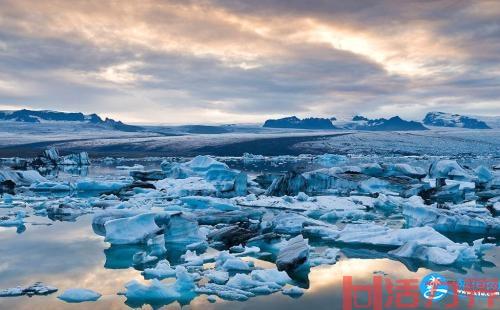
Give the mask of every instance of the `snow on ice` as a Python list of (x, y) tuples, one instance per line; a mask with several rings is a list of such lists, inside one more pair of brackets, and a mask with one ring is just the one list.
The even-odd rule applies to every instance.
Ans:
[[(138, 308), (147, 303), (156, 307), (176, 301), (184, 305), (200, 294), (205, 294), (211, 303), (219, 299), (243, 301), (256, 296), (280, 293), (296, 298), (308, 292), (302, 282), (312, 268), (321, 265), (332, 265), (345, 258), (344, 251), (361, 246), (377, 252), (392, 260), (411, 261), (419, 266), (440, 265), (452, 268), (483, 261), (487, 252), (496, 246), (490, 239), (500, 236), (500, 171), (490, 162), (468, 163), (456, 159), (436, 157), (398, 157), (390, 159), (375, 156), (359, 157), (332, 154), (271, 157), (247, 154), (242, 157), (230, 159), (198, 156), (191, 159), (167, 158), (155, 167), (149, 163), (106, 159), (101, 164), (116, 166), (116, 174), (59, 177), (46, 172), (49, 166), (86, 165), (92, 163), (84, 153), (61, 156), (52, 148), (33, 160), (26, 160), (26, 169), (0, 168), (0, 175), (2, 200), (0, 226), (7, 228), (30, 225), (30, 216), (46, 216), (52, 220), (75, 221), (89, 213), (93, 214), (92, 229), (110, 247), (106, 249), (106, 266), (114, 268), (134, 268), (140, 270), (145, 282), (129, 281), (122, 292), (127, 299), (127, 305)], [(248, 172), (233, 168), (230, 162), (256, 166), (269, 161), (279, 166), (307, 162), (314, 168), (269, 172), (258, 169)], [(67, 302), (97, 301), (101, 294), (85, 289), (69, 289), (58, 297)], [(51, 293), (57, 289), (38, 284), (31, 287), (19, 287), (0, 291), (0, 296)], [(470, 234), (470, 242), (455, 242), (452, 236), (458, 233)], [(254, 261), (263, 259), (274, 266), (264, 268)]]

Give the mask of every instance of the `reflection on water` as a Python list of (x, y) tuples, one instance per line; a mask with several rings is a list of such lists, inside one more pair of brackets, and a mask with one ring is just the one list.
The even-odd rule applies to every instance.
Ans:
[[(115, 246), (111, 247), (92, 231), (91, 215), (84, 215), (74, 223), (54, 222), (52, 226), (32, 225), (22, 234), (17, 234), (14, 229), (0, 229), (0, 236), (0, 288), (31, 284), (37, 280), (58, 287), (60, 292), (47, 296), (0, 298), (0, 309), (87, 309), (90, 305), (96, 309), (126, 309), (125, 298), (116, 294), (124, 289), (125, 284), (134, 279), (142, 283), (149, 283), (141, 275), (139, 270), (132, 268), (132, 256), (143, 249), (139, 246)], [(413, 271), (401, 262), (385, 258), (383, 252), (378, 259), (374, 251), (359, 249), (345, 249), (342, 259), (334, 265), (312, 268), (309, 274), (309, 287), (303, 296), (296, 299), (277, 293), (272, 295), (253, 298), (245, 302), (230, 302), (219, 299), (215, 304), (209, 303), (204, 295), (196, 297), (187, 308), (194, 309), (302, 309), (306, 308), (323, 309), (335, 309), (341, 307), (342, 279), (344, 275), (351, 275), (356, 283), (370, 283), (375, 271), (383, 271), (392, 279), (414, 278), (419, 280), (432, 270), (425, 268), (420, 268)], [(91, 289), (101, 293), (103, 297), (95, 303), (67, 304), (57, 299), (58, 294), (67, 288), (81, 287)], [(439, 270), (445, 277), (454, 278), (464, 272), (469, 277), (484, 277), (485, 272), (489, 277), (500, 277), (499, 268), (491, 265), (481, 269)], [(500, 252), (497, 248), (487, 254), (486, 259), (498, 265), (499, 259), (494, 256)], [(271, 267), (273, 264), (249, 257), (260, 267)], [(48, 219), (35, 216), (29, 219), (33, 222), (44, 222)], [(178, 302), (164, 307), (168, 309), (180, 308)], [(483, 303), (477, 305), (486, 308)], [(170, 282), (172, 278), (163, 281)]]
[[(117, 293), (125, 290), (125, 284), (132, 280), (148, 283), (143, 277), (140, 270), (134, 268), (133, 258), (135, 254), (144, 250), (144, 246), (110, 246), (92, 227), (92, 215), (88, 214), (74, 219), (76, 222), (60, 222), (59, 218), (32, 216), (26, 219), (27, 225), (16, 228), (0, 227), (0, 288), (28, 285), (38, 281), (57, 287), (59, 292), (48, 296), (0, 298), (0, 309), (89, 309), (128, 309), (125, 298)], [(215, 304), (209, 303), (204, 295), (194, 298), (187, 308), (194, 309), (309, 309), (341, 309), (342, 299), (342, 280), (345, 275), (352, 276), (356, 284), (370, 284), (375, 271), (382, 271), (393, 280), (408, 278), (419, 280), (432, 271), (437, 271), (451, 279), (459, 277), (500, 278), (500, 268), (496, 267), (499, 263), (499, 246), (488, 252), (483, 262), (466, 266), (449, 267), (426, 265), (410, 260), (393, 260), (385, 251), (363, 247), (342, 248), (342, 259), (334, 265), (315, 267), (307, 274), (296, 275), (297, 285), (308, 288), (302, 297), (295, 299), (279, 293), (253, 298), (245, 302), (232, 302), (218, 299)], [(95, 165), (81, 169), (61, 169), (46, 171), (45, 175), (57, 177), (58, 180), (70, 180), (74, 178), (104, 176), (120, 177), (128, 175), (128, 171), (102, 165)], [(242, 169), (251, 173), (267, 172), (271, 173), (294, 169), (299, 171), (316, 168), (307, 158), (303, 162), (280, 164), (276, 162), (249, 162), (228, 161), (231, 167)], [(56, 299), (60, 292), (70, 288), (85, 288), (95, 290), (104, 296), (95, 303), (68, 304)], [(186, 248), (169, 245), (166, 259), (175, 265)], [(273, 268), (276, 264), (253, 258), (244, 259), (254, 261), (257, 266), (265, 268)], [(159, 162), (138, 162), (126, 163), (131, 166), (136, 163), (144, 165), (146, 169), (159, 169)], [(450, 236), (456, 241), (461, 242), (476, 239), (470, 236)], [(176, 302), (163, 308), (175, 309), (181, 306)], [(486, 308), (485, 303), (478, 303), (476, 308)], [(11, 211), (0, 209), (0, 216)], [(262, 245), (262, 250), (273, 252)], [(162, 282), (172, 282), (171, 278)], [(468, 308), (462, 303), (461, 308)]]

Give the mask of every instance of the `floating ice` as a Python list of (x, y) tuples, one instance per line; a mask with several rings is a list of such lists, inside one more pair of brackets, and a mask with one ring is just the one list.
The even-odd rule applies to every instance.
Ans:
[(290, 286), (292, 287), (288, 287), (284, 289), (283, 289), (282, 293), (285, 295), (287, 295), (293, 297), (298, 297), (303, 295), (304, 294), (304, 290), (303, 289), (296, 286)]
[(198, 223), (195, 219), (182, 214), (175, 214), (172, 215), (168, 224), (165, 231), (165, 242), (171, 246), (184, 247), (189, 246), (187, 245), (197, 244), (200, 249), (206, 247), (205, 240), (206, 242), (206, 236), (199, 229)]
[(226, 251), (221, 251), (216, 259), (216, 268), (221, 270), (230, 271), (250, 271), (251, 267), (252, 266), (248, 263), (230, 254)]
[(474, 204), (470, 207), (461, 206), (455, 207), (450, 210), (438, 208), (434, 205), (429, 206), (424, 204), (420, 197), (414, 196), (403, 204), (403, 215), (407, 218), (407, 222), (410, 227), (426, 226), (430, 226), (441, 232), (451, 232), (458, 233), (462, 232), (489, 235), (500, 235), (500, 218), (492, 217), (488, 210)]
[(152, 268), (146, 268), (142, 273), (146, 279), (151, 279), (156, 278), (160, 280), (171, 277), (174, 277), (176, 274), (176, 270), (171, 267), (170, 263), (166, 260), (162, 260), (157, 263), (156, 267)]
[(123, 170), (135, 170), (140, 171), (144, 170), (145, 167), (143, 165), (137, 164), (132, 165), (134, 166), (126, 166), (124, 165), (116, 166), (116, 169)]
[(228, 300), (245, 301), (249, 299), (250, 297), (254, 297), (256, 295), (253, 293), (248, 291), (235, 288), (224, 285), (221, 285), (213, 283), (208, 283), (196, 289), (196, 292), (200, 294), (215, 295), (223, 299)]
[(130, 182), (108, 181), (99, 181), (91, 179), (84, 179), (77, 181), (74, 185), (75, 190), (81, 192), (102, 192), (100, 193), (109, 192), (116, 192), (130, 184)]
[(177, 300), (182, 302), (189, 301), (195, 297), (195, 284), (193, 279), (183, 266), (178, 266), (176, 269), (176, 282), (169, 284), (165, 284), (156, 279), (153, 279), (150, 286), (144, 285), (134, 280), (126, 284), (126, 290), (125, 295), (128, 301), (134, 304), (142, 304), (146, 303), (154, 305), (165, 305)]
[(429, 169), (429, 177), (434, 178), (454, 179), (461, 180), (468, 180), (472, 179), (472, 176), (454, 160), (450, 160), (446, 159), (447, 160), (438, 160), (432, 163)]
[(15, 214), (15, 218), (10, 218), (4, 219), (0, 218), (0, 226), (7, 227), (15, 227), (24, 225), (24, 218), (26, 215), (25, 211), (23, 210), (17, 210)]
[(79, 152), (81, 153), (72, 154), (59, 158), (57, 162), (58, 165), (68, 165), (81, 166), (90, 165), (90, 159), (87, 152)]
[(474, 170), (477, 176), (478, 182), (479, 183), (487, 183), (491, 181), (494, 177), (493, 173), (486, 167), (482, 165), (481, 165)]
[(142, 243), (159, 231), (160, 229), (155, 222), (155, 213), (146, 213), (126, 218), (121, 218), (108, 221), (105, 224), (105, 230), (106, 236), (105, 241), (115, 244), (127, 244)]
[(30, 170), (22, 171), (7, 169), (0, 169), (0, 182), (10, 181), (19, 186), (28, 186), (36, 182), (46, 182), (48, 181), (45, 177), (41, 176), (39, 172), (35, 170)]
[(280, 249), (278, 256), (276, 260), (276, 265), (279, 271), (286, 270), (292, 271), (296, 269), (307, 262), (309, 255), (309, 249), (308, 240), (303, 238), (301, 234), (295, 237), (290, 239), (284, 247)]
[(65, 183), (46, 181), (48, 182), (38, 182), (31, 184), (30, 189), (30, 190), (34, 191), (45, 192), (68, 192), (72, 189), (69, 183)]
[(208, 272), (204, 275), (212, 282), (218, 284), (225, 284), (229, 279), (229, 273), (225, 271), (219, 270), (209, 270), (211, 271), (206, 271)]
[(101, 294), (94, 291), (88, 289), (78, 288), (73, 288), (65, 291), (60, 295), (59, 294), (58, 298), (69, 303), (77, 303), (91, 301), (96, 301), (102, 296)]
[[(246, 174), (229, 168), (226, 164), (218, 161), (208, 156), (202, 156), (200, 155), (187, 162), (179, 164), (166, 161), (162, 163), (162, 168), (169, 178), (182, 179), (191, 179), (191, 182), (182, 182), (184, 189), (190, 189), (191, 193), (180, 192), (178, 196), (200, 195), (200, 190), (206, 196), (218, 194), (217, 195), (228, 197), (246, 195), (247, 191), (247, 178)], [(175, 187), (175, 182), (170, 179), (165, 179), (156, 184), (157, 188), (163, 188), (163, 189)], [(199, 184), (204, 181), (203, 186)]]
[(315, 253), (311, 254), (311, 256), (309, 260), (311, 266), (326, 265), (332, 265), (336, 263), (339, 255), (340, 249), (334, 248), (328, 248), (320, 255), (313, 255), (317, 253)]
[(5, 204), (12, 204), (14, 199), (14, 196), (7, 193), (6, 193), (2, 195), (4, 205)]
[(183, 265), (188, 266), (202, 266), (204, 262), (204, 261), (203, 257), (196, 255), (198, 254), (194, 251), (187, 250), (186, 253), (181, 256), (181, 257), (186, 263)]
[(37, 166), (56, 166), (60, 165), (62, 166), (66, 165), (73, 166), (81, 166), (90, 165), (90, 159), (87, 152), (82, 152), (68, 155), (64, 156), (60, 156), (58, 150), (52, 147), (52, 148), (47, 149), (39, 156), (32, 161), (30, 165)]
[(164, 255), (167, 253), (167, 249), (165, 247), (165, 241), (164, 234), (160, 234), (153, 237), (147, 241), (148, 251), (148, 255), (159, 257)]
[(286, 284), (291, 282), (292, 280), (287, 274), (287, 273), (283, 271), (279, 271), (276, 269), (260, 269), (258, 270), (253, 270), (250, 274), (250, 275), (254, 280), (262, 282), (273, 282), (281, 286), (283, 286)]
[(479, 255), (485, 248), (478, 245), (471, 247), (464, 243), (462, 244), (456, 243), (442, 235), (430, 227), (420, 227), (405, 229), (393, 229), (373, 224), (349, 224), (340, 231), (336, 241), (351, 244), (362, 245), (385, 246), (399, 246), (399, 248), (388, 253), (398, 257), (412, 258), (427, 262), (444, 265), (473, 261), (477, 260)]
[(303, 175), (293, 171), (285, 173), (286, 174), (275, 179), (274, 180), (271, 185), (266, 191), (266, 195), (275, 196), (296, 195), (300, 192), (304, 192), (306, 189), (306, 180)]
[(180, 199), (184, 204), (190, 208), (197, 209), (206, 209), (210, 208), (215, 209), (222, 211), (231, 211), (240, 209), (230, 201), (225, 199), (209, 197), (191, 196), (183, 197)]
[(154, 184), (157, 189), (166, 192), (170, 196), (176, 197), (195, 196), (214, 196), (217, 191), (214, 185), (203, 178), (199, 177), (190, 177), (183, 179), (172, 179), (168, 178), (155, 182)]
[(18, 286), (13, 288), (4, 289), (0, 289), (0, 297), (10, 297), (26, 295), (28, 296), (41, 295), (48, 295), (53, 293), (57, 291), (58, 289), (54, 287), (46, 285), (41, 282), (37, 282), (32, 285), (25, 287)]
[(322, 166), (327, 167), (332, 167), (346, 161), (347, 160), (346, 156), (334, 154), (325, 154), (317, 156), (314, 160), (314, 161)]

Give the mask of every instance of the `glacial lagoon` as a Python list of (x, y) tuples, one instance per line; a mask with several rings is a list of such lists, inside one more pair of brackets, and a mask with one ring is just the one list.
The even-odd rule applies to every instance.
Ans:
[[(247, 155), (242, 157), (200, 158), (202, 164), (188, 170), (191, 158), (159, 159), (100, 159), (87, 166), (61, 166), (39, 173), (49, 182), (70, 185), (70, 190), (36, 190), (43, 182), (37, 181), (17, 187), (14, 195), (4, 195), (0, 210), (0, 218), (14, 220), (18, 210), (24, 211), (23, 224), (0, 227), (1, 276), (0, 290), (40, 282), (58, 288), (57, 292), (44, 296), (0, 297), (0, 309), (84, 309), (90, 303), (68, 303), (56, 298), (69, 288), (88, 288), (103, 295), (91, 305), (97, 309), (123, 309), (134, 307), (175, 309), (183, 306), (194, 309), (253, 309), (257, 308), (300, 309), (311, 307), (318, 309), (340, 308), (342, 304), (342, 282), (344, 276), (352, 276), (356, 284), (370, 284), (377, 274), (393, 281), (400, 279), (421, 279), (434, 271), (449, 279), (480, 278), (496, 278), (500, 276), (497, 235), (496, 216), (489, 211), (499, 197), (479, 198), (478, 192), (492, 190), (499, 174), (494, 170), (495, 158), (461, 158), (456, 162), (465, 175), (444, 177), (458, 187), (450, 187), (457, 199), (435, 190), (421, 205), (439, 204), (439, 210), (453, 210), (453, 205), (465, 210), (461, 215), (479, 219), (494, 227), (485, 228), (465, 221), (460, 232), (443, 231), (443, 227), (437, 227), (435, 233), (449, 239), (450, 244), (461, 244), (463, 253), (469, 253), (474, 240), (485, 238), (488, 246), (467, 258), (460, 253), (453, 262), (433, 261), (432, 255), (418, 255), (425, 250), (414, 251), (415, 258), (398, 255), (399, 244), (384, 237), (383, 233), (375, 232), (384, 242), (357, 240), (344, 232), (347, 226), (376, 225), (386, 228), (389, 235), (412, 228), (404, 210), (407, 203), (415, 203), (416, 199), (402, 193), (418, 184), (430, 183), (429, 166), (443, 158), (425, 157), (389, 157), (385, 158), (325, 155), (265, 157)], [(150, 261), (136, 254), (151, 251), (150, 235), (137, 242), (118, 242), (118, 236), (109, 237), (93, 220), (100, 214), (113, 213), (112, 209), (133, 213), (114, 218), (132, 217), (144, 213), (165, 214), (198, 218), (197, 233), (202, 236), (200, 244), (183, 244), (182, 233), (162, 231), (165, 235), (165, 251)], [(240, 282), (240, 290), (257, 292), (243, 298), (231, 295), (214, 296), (199, 289), (212, 282), (210, 272), (217, 270), (226, 272), (231, 280), (238, 274), (248, 275), (254, 270), (275, 270), (277, 257), (290, 238), (300, 234), (307, 238), (309, 271), (285, 270), (291, 276), (287, 284), (274, 286), (265, 282), (254, 284)], [(141, 272), (167, 259), (172, 267), (182, 264), (193, 281), (193, 292), (185, 292), (164, 300), (127, 298), (127, 283), (133, 280), (147, 288), (151, 283)], [(140, 181), (157, 185), (157, 190), (143, 185), (122, 189), (133, 182), (131, 176), (136, 171), (175, 173), (164, 177), (179, 180), (202, 175), (197, 186), (204, 180), (221, 187), (214, 189), (190, 185), (183, 189), (169, 183), (168, 188), (154, 180)], [(269, 192), (276, 179), (291, 171), (304, 176), (311, 187), (302, 188), (307, 194), (292, 186), (293, 180), (280, 190), (298, 191), (295, 196)], [(231, 225), (253, 232), (239, 245), (220, 241), (220, 232)], [(228, 259), (247, 264), (244, 270), (225, 269), (218, 259), (220, 252), (228, 250), (234, 256)], [(240, 196), (229, 185), (240, 171), (248, 177), (245, 194)], [(318, 171), (329, 174), (330, 181), (311, 183)], [(487, 167), (491, 175), (486, 185), (477, 186), (484, 173), (480, 166)], [(99, 182), (103, 184), (124, 184), (122, 188), (109, 187), (93, 191), (88, 184), (98, 187)], [(289, 287), (302, 288), (301, 295), (289, 296), (282, 292)], [(214, 177), (198, 172), (208, 167), (218, 170)], [(475, 307), (488, 309), (485, 300), (477, 299)], [(160, 281), (167, 285), (175, 282), (175, 274)], [(373, 173), (374, 164), (382, 163), (382, 170)], [(459, 308), (467, 308), (467, 299), (461, 298)], [(180, 243), (169, 243), (167, 236), (175, 236)], [(197, 253), (190, 257), (183, 256), (188, 248)], [(333, 257), (325, 254), (329, 248), (337, 251)], [(331, 181), (342, 173), (344, 182)], [(255, 240), (268, 233), (269, 241)], [(444, 248), (431, 242), (425, 247)], [(360, 239), (371, 238), (359, 230)], [(353, 181), (364, 186), (352, 189)], [(74, 186), (84, 180), (87, 187)], [(255, 290), (258, 284), (269, 289)], [(223, 217), (224, 211), (235, 217)], [(286, 225), (276, 222), (276, 218), (282, 219)], [(240, 220), (241, 211), (248, 219)]]

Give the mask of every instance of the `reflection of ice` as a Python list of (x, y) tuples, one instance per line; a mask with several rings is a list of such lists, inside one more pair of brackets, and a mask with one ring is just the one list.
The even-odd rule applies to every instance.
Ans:
[[(81, 274), (93, 271), (103, 277), (118, 275), (119, 281), (111, 282), (112, 287), (102, 289), (95, 278), (83, 285), (67, 280), (74, 287), (83, 287), (113, 295), (127, 287), (128, 305), (180, 303), (198, 303), (195, 292), (211, 294), (230, 300), (245, 300), (255, 296), (280, 292), (292, 296), (315, 294), (332, 285), (340, 286), (342, 275), (351, 275), (367, 282), (376, 270), (387, 271), (391, 277), (420, 277), (421, 270), (429, 269), (452, 273), (471, 272), (470, 268), (494, 268), (493, 264), (486, 264), (487, 248), (499, 249), (487, 239), (470, 244), (448, 237), (450, 231), (466, 231), (478, 234), (472, 241), (496, 232), (499, 222), (486, 207), (497, 203), (497, 173), (486, 168), (471, 169), (454, 161), (436, 162), (432, 173), (446, 181), (431, 180), (427, 169), (431, 161), (426, 158), (399, 158), (406, 163), (389, 163), (373, 160), (361, 163), (347, 158), (337, 167), (317, 169), (303, 173), (297, 171), (279, 178), (264, 176), (259, 184), (221, 160), (201, 155), (194, 160), (167, 161), (163, 165), (163, 173), (172, 173), (173, 177), (158, 181), (141, 181), (120, 172), (82, 178), (62, 176), (65, 172), (48, 177), (50, 184), (71, 184), (71, 189), (59, 197), (53, 193), (43, 193), (32, 190), (45, 184), (35, 182), (33, 187), (19, 186), (15, 194), (2, 198), (9, 207), (0, 210), (3, 221), (15, 221), (15, 211), (22, 208), (29, 215), (24, 221), (27, 231), (20, 236), (21, 244), (38, 232), (45, 238), (29, 244), (36, 250), (42, 244), (65, 243), (42, 255), (50, 262), (57, 259), (54, 254), (67, 249), (66, 260), (75, 259), (80, 265), (58, 273), (82, 278)], [(286, 270), (290, 282), (278, 283), (279, 274), (263, 277), (258, 276), (258, 271), (277, 269)], [(290, 163), (313, 161), (313, 155), (302, 157), (283, 157), (278, 160)], [(62, 221), (53, 223), (53, 227), (40, 227), (32, 224), (42, 219)], [(322, 156), (323, 161), (337, 162), (336, 156)], [(99, 248), (87, 253), (78, 246)], [(144, 280), (144, 278), (167, 279), (162, 282)], [(260, 162), (268, 159), (256, 157), (250, 160)], [(0, 233), (15, 234), (13, 228)], [(90, 231), (90, 217), (95, 234)], [(59, 286), (64, 281), (49, 282)], [(85, 191), (85, 196), (73, 190)], [(48, 234), (53, 228), (58, 234)], [(125, 297), (114, 297), (122, 302)], [(276, 190), (267, 191), (270, 185)]]

